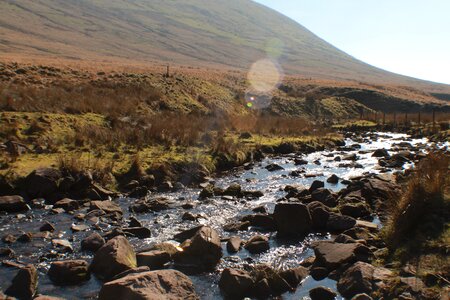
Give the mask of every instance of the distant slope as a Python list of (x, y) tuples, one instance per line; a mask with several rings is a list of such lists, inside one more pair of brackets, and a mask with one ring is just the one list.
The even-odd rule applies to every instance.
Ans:
[(0, 8), (0, 53), (90, 60), (103, 61), (122, 59), (148, 63), (159, 61), (185, 65), (227, 67), (247, 69), (257, 60), (266, 57), (267, 53), (276, 57), (286, 73), (295, 75), (379, 83), (387, 83), (414, 86), (444, 94), (450, 93), (450, 86), (434, 84), (390, 73), (370, 66), (357, 60), (322, 40), (294, 21), (268, 8), (249, 0), (179, 0), (175, 1), (163, 0), (1, 0)]

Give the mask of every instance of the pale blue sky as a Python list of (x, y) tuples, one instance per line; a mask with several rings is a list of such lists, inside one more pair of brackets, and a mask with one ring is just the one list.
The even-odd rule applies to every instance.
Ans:
[(342, 50), (359, 59), (375, 66), (397, 73), (428, 80), (450, 84), (450, 0), (254, 0), (270, 7), (292, 18), (320, 37)]

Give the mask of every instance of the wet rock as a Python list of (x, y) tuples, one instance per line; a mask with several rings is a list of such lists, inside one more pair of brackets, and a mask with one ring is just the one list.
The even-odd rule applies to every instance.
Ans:
[(386, 269), (382, 268), (377, 268), (367, 263), (361, 262), (357, 262), (346, 270), (342, 275), (339, 280), (337, 284), (338, 291), (346, 298), (351, 298), (358, 294), (364, 293), (369, 294), (376, 288), (376, 283), (380, 281), (387, 280), (392, 274), (392, 272)]
[(232, 222), (227, 224), (223, 226), (224, 231), (229, 232), (235, 232), (248, 230), (248, 229), (250, 226), (251, 225), (249, 221), (246, 221), (242, 222)]
[(356, 243), (346, 244), (338, 243), (327, 241), (321, 241), (315, 242), (312, 246), (315, 253), (316, 259), (314, 263), (315, 266), (324, 267), (329, 271), (332, 271), (340, 267), (345, 264), (351, 264), (359, 260), (367, 260), (370, 254), (370, 250), (366, 246)]
[(91, 201), (90, 204), (90, 211), (97, 210), (101, 210), (108, 214), (114, 214), (123, 215), (123, 212), (119, 205), (111, 201)]
[(358, 203), (352, 204), (348, 203), (339, 206), (339, 210), (343, 216), (344, 215), (349, 216), (354, 218), (358, 218), (370, 216), (371, 213), (368, 205), (364, 203)]
[(71, 243), (67, 240), (61, 239), (53, 239), (52, 242), (53, 247), (57, 248), (60, 252), (66, 253), (73, 252), (73, 248)]
[(174, 260), (178, 266), (183, 267), (192, 268), (193, 271), (213, 271), (219, 262), (222, 256), (222, 250), (220, 238), (217, 232), (213, 229), (204, 225), (197, 231), (193, 237), (183, 242), (180, 246), (184, 251), (174, 254)]
[(45, 231), (51, 232), (55, 231), (55, 229), (54, 225), (47, 221), (40, 227), (40, 231), (42, 232), (46, 232)]
[(267, 210), (266, 206), (262, 205), (262, 206), (255, 207), (255, 208), (251, 210), (256, 213), (266, 214), (267, 212)]
[(48, 274), (49, 278), (57, 285), (76, 285), (84, 281), (88, 281), (90, 277), (88, 267), (88, 263), (83, 260), (70, 260), (64, 261), (53, 262), (50, 267)]
[(136, 254), (126, 238), (122, 236), (117, 236), (109, 241), (96, 252), (91, 265), (92, 272), (101, 277), (107, 279), (109, 279), (122, 272), (137, 267), (136, 258)]
[(352, 299), (351, 297), (351, 300), (373, 300), (373, 298), (368, 295), (364, 293), (360, 294), (355, 295)]
[(5, 258), (3, 257), (12, 258), (15, 254), (13, 250), (9, 248), (2, 248), (4, 247), (0, 248), (0, 258)]
[(164, 183), (163, 181), (159, 187), (158, 186), (158, 191), (162, 192), (166, 192), (171, 191), (175, 188), (174, 187), (171, 181), (164, 181)]
[(296, 152), (298, 149), (298, 148), (295, 144), (288, 142), (283, 142), (274, 149), (276, 153), (283, 154), (288, 154)]
[(272, 291), (270, 287), (269, 281), (265, 278), (260, 280), (252, 287), (252, 294), (258, 299), (264, 299), (269, 298), (270, 294), (271, 296)]
[(264, 194), (263, 192), (258, 190), (250, 191), (244, 191), (246, 190), (242, 191), (242, 196), (246, 198), (255, 199), (260, 198), (264, 196)]
[(35, 198), (53, 196), (57, 190), (58, 186), (57, 182), (62, 176), (60, 171), (56, 169), (48, 168), (42, 168), (34, 171), (27, 176), (24, 181), (23, 188), (31, 198)]
[(76, 225), (78, 224), (74, 224), (71, 226), (71, 230), (74, 232), (81, 232), (86, 231), (90, 228), (88, 227), (90, 226), (82, 224)]
[(329, 272), (328, 268), (322, 267), (313, 266), (310, 271), (310, 274), (313, 279), (317, 281), (320, 281), (324, 279), (328, 276)]
[(210, 198), (214, 196), (214, 187), (213, 185), (209, 185), (205, 187), (204, 187), (202, 191), (201, 191), (199, 195), (199, 199), (205, 199)]
[(295, 288), (308, 276), (309, 272), (305, 267), (300, 266), (300, 267), (295, 268), (286, 270), (281, 272), (280, 275), (291, 287)]
[(307, 207), (300, 203), (278, 203), (275, 207), (273, 216), (277, 227), (278, 235), (282, 237), (294, 236), (298, 237), (303, 238), (310, 233), (312, 227), (312, 223), (311, 216)]
[(24, 243), (28, 243), (31, 242), (33, 236), (32, 233), (28, 232), (26, 233), (22, 232), (17, 239), (17, 241)]
[(194, 214), (190, 212), (187, 212), (182, 215), (182, 220), (191, 221), (197, 221), (197, 220), (199, 217), (199, 215)]
[(29, 207), (21, 196), (2, 196), (4, 197), (0, 197), (0, 211), (8, 212), (9, 213), (13, 213), (26, 211), (30, 209)]
[(131, 234), (136, 237), (140, 239), (144, 239), (149, 238), (151, 237), (151, 233), (150, 229), (143, 227), (132, 227), (128, 228), (122, 228), (123, 232)]
[(311, 300), (334, 300), (337, 295), (337, 294), (330, 289), (325, 287), (318, 287), (309, 291), (309, 293)]
[(277, 164), (273, 163), (274, 164), (270, 164), (265, 167), (269, 172), (273, 172), (281, 170), (283, 170), (285, 169)]
[(250, 226), (261, 228), (268, 231), (272, 231), (276, 230), (276, 225), (274, 219), (271, 215), (256, 214), (254, 215), (248, 215), (243, 217), (242, 220), (244, 222), (250, 222)]
[(70, 199), (66, 198), (56, 202), (53, 206), (53, 208), (61, 208), (65, 210), (66, 212), (73, 211), (79, 209), (79, 204), (77, 201)]
[(311, 193), (320, 188), (324, 188), (325, 185), (323, 181), (315, 180), (311, 185), (309, 189), (310, 194)]
[(98, 300), (123, 299), (143, 299), (147, 300), (154, 299), (185, 299), (198, 300), (199, 298), (195, 292), (193, 284), (189, 277), (178, 271), (174, 270), (160, 270), (128, 275), (119, 279), (105, 283), (100, 291)]
[(95, 252), (102, 247), (105, 243), (105, 241), (102, 236), (101, 236), (97, 233), (93, 233), (81, 241), (81, 249), (84, 251), (88, 251)]
[(296, 166), (301, 165), (307, 165), (308, 163), (309, 162), (303, 159), (296, 159), (295, 158), (294, 163)]
[(6, 243), (7, 244), (11, 244), (16, 242), (17, 240), (17, 239), (14, 235), (10, 234), (8, 234), (2, 237), (2, 242)]
[(219, 282), (219, 287), (226, 295), (232, 299), (240, 299), (248, 295), (251, 291), (251, 289), (254, 283), (253, 279), (248, 272), (241, 270), (226, 268), (222, 273)]
[(339, 183), (339, 177), (336, 175), (335, 174), (331, 175), (327, 180), (327, 183), (335, 184)]
[(334, 241), (336, 243), (345, 243), (343, 244), (350, 243), (357, 243), (357, 241), (351, 237), (345, 234), (341, 234), (337, 236)]
[(232, 238), (231, 236), (226, 245), (228, 253), (236, 253), (240, 250), (243, 243), (242, 239), (241, 238), (237, 236), (233, 236)]
[(312, 221), (312, 228), (316, 231), (323, 231), (327, 229), (327, 223), (330, 213), (330, 209), (322, 203), (317, 201), (308, 204), (307, 207), (310, 213)]
[(330, 213), (329, 217), (327, 221), (327, 230), (333, 232), (339, 233), (344, 231), (350, 229), (356, 225), (356, 220), (353, 218), (348, 216), (344, 216), (339, 214), (334, 213)]
[(336, 195), (331, 192), (330, 190), (323, 188), (318, 188), (311, 193), (311, 197), (313, 201), (318, 201), (324, 203), (326, 206), (331, 207), (335, 207), (337, 203), (336, 202)]
[(6, 289), (5, 294), (20, 299), (32, 299), (36, 292), (37, 287), (38, 283), (38, 274), (36, 268), (32, 265), (28, 265), (20, 268), (18, 272), (14, 278), (13, 278), (11, 286)]
[(166, 243), (159, 243), (154, 245), (149, 249), (152, 250), (156, 250), (163, 251), (167, 253), (172, 257), (177, 253), (180, 251), (176, 246), (170, 243), (164, 242)]
[(57, 297), (50, 296), (44, 295), (40, 295), (33, 299), (34, 300), (65, 300), (65, 299)]
[(240, 185), (238, 184), (231, 184), (231, 185), (227, 187), (223, 194), (224, 195), (226, 196), (241, 197), (242, 193), (242, 189)]
[(372, 157), (386, 157), (386, 158), (390, 157), (390, 155), (386, 149), (377, 149), (377, 151), (376, 149), (372, 155)]
[(146, 266), (142, 266), (140, 267), (132, 268), (118, 274), (111, 279), (111, 281), (119, 279), (127, 276), (133, 274), (137, 274), (147, 272), (151, 271), (150, 270), (150, 268)]
[(270, 249), (269, 240), (266, 236), (258, 235), (256, 235), (249, 239), (246, 243), (244, 247), (248, 251), (253, 254), (257, 254), (262, 253)]
[(191, 239), (200, 229), (204, 227), (204, 225), (202, 225), (186, 230), (185, 230), (177, 234), (173, 237), (175, 241), (177, 241), (181, 243), (188, 239)]
[(147, 266), (152, 270), (160, 269), (163, 268), (165, 264), (169, 262), (171, 260), (171, 256), (168, 252), (156, 250), (151, 251), (139, 253), (136, 255), (137, 261), (137, 265), (140, 266)]
[(342, 157), (342, 160), (356, 161), (358, 158), (358, 156), (357, 155), (353, 153), (354, 154), (349, 154)]

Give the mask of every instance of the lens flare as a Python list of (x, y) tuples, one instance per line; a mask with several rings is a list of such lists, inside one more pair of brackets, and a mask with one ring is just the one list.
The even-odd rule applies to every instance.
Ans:
[(269, 93), (278, 86), (282, 79), (282, 74), (278, 65), (273, 61), (269, 59), (263, 59), (256, 62), (252, 65), (248, 74), (248, 80), (250, 83), (252, 88), (255, 92), (262, 93)]

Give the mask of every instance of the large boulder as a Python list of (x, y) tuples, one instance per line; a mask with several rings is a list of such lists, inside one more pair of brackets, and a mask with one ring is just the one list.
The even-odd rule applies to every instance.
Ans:
[(174, 259), (177, 265), (180, 267), (186, 268), (197, 271), (211, 271), (215, 269), (222, 256), (221, 240), (217, 232), (214, 229), (204, 226), (199, 228), (192, 238), (186, 240), (180, 245), (183, 251), (179, 252), (174, 255)]
[(21, 196), (2, 196), (4, 197), (0, 197), (0, 211), (2, 211), (12, 213), (20, 212), (29, 210), (29, 207)]
[(253, 254), (257, 254), (262, 253), (270, 249), (269, 240), (266, 236), (261, 235), (257, 235), (252, 237), (246, 242), (245, 246), (244, 246), (246, 250)]
[(32, 265), (28, 265), (20, 268), (18, 272), (14, 278), (13, 278), (11, 286), (9, 286), (5, 292), (5, 294), (20, 299), (32, 299), (36, 292), (37, 287), (38, 283), (38, 274), (36, 268)]
[(103, 279), (109, 279), (120, 273), (137, 266), (136, 255), (132, 247), (126, 238), (122, 236), (117, 236), (109, 241), (96, 252), (91, 265), (91, 271)]
[(370, 255), (370, 250), (365, 246), (361, 244), (357, 243), (337, 243), (329, 241), (320, 241), (316, 242), (312, 245), (316, 258), (314, 265), (318, 267), (325, 267), (328, 271), (332, 271), (346, 264), (351, 264), (359, 260), (367, 260)]
[(124, 299), (131, 300), (176, 300), (180, 299), (195, 300), (200, 299), (195, 292), (193, 284), (189, 277), (178, 271), (174, 270), (159, 270), (133, 274), (105, 283), (100, 291), (98, 300)]
[(139, 253), (137, 255), (137, 262), (138, 266), (147, 266), (152, 270), (160, 269), (164, 267), (164, 265), (170, 261), (171, 260), (171, 256), (168, 252), (164, 251), (156, 250), (152, 250), (150, 251)]
[(372, 291), (376, 290), (378, 283), (387, 280), (392, 276), (392, 272), (390, 270), (383, 268), (378, 268), (364, 262), (357, 262), (346, 270), (342, 275), (339, 280), (337, 284), (338, 291), (346, 298), (350, 299), (356, 295), (364, 293), (371, 295)]
[(316, 231), (325, 231), (327, 228), (327, 222), (330, 214), (330, 210), (327, 206), (320, 202), (316, 201), (315, 201), (308, 204), (307, 207), (310, 213), (312, 221), (312, 228)]
[(356, 220), (352, 217), (334, 213), (330, 213), (329, 217), (328, 218), (326, 228), (327, 226), (327, 230), (336, 233), (340, 233), (346, 230), (353, 228), (356, 224)]
[(62, 285), (60, 286), (69, 285), (75, 285), (87, 280), (90, 278), (88, 267), (88, 263), (83, 260), (69, 260), (67, 261), (58, 261), (52, 263), (48, 273), (49, 278), (57, 285)]
[(312, 221), (311, 216), (308, 209), (304, 204), (298, 203), (278, 203), (275, 207), (274, 214), (273, 214), (279, 237), (289, 237), (293, 236), (303, 238), (310, 233), (312, 226)]
[(240, 299), (248, 295), (254, 283), (253, 279), (247, 271), (235, 269), (227, 268), (222, 272), (219, 284), (220, 288), (226, 295), (232, 299)]
[(42, 168), (34, 171), (27, 176), (24, 181), (23, 186), (24, 189), (31, 198), (35, 198), (52, 196), (56, 192), (58, 188), (58, 181), (62, 176), (60, 171), (56, 169), (48, 168)]

